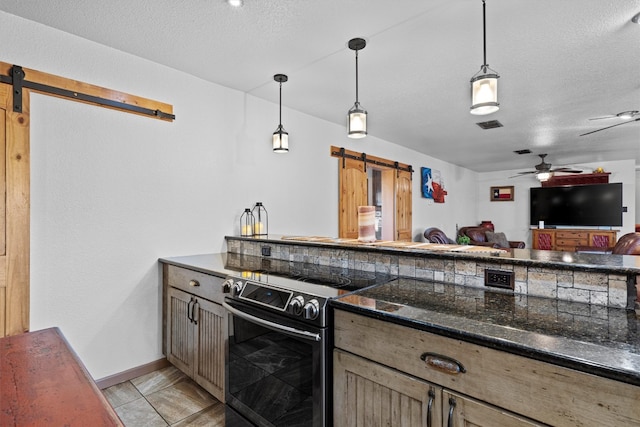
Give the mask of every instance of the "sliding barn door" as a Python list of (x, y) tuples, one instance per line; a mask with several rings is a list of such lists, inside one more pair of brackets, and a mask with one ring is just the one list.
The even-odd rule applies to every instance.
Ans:
[(0, 190), (5, 197), (0, 197), (0, 336), (13, 335), (27, 331), (29, 327), (29, 222), (30, 215), (29, 152), (29, 97), (25, 90), (22, 100), (22, 113), (13, 113), (11, 85), (0, 84)]
[(340, 189), (339, 208), (339, 237), (358, 239), (358, 206), (364, 206), (368, 205), (368, 196), (367, 175), (365, 171), (363, 161), (346, 158), (339, 160), (339, 185)]
[(396, 240), (412, 241), (412, 176), (411, 172), (405, 171), (397, 171), (395, 183), (395, 203), (396, 211), (395, 215), (396, 227)]

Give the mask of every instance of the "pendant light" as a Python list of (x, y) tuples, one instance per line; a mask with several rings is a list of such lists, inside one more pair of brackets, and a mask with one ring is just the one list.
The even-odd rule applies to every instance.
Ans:
[(367, 113), (361, 106), (358, 99), (358, 51), (363, 49), (366, 45), (366, 41), (361, 38), (355, 38), (348, 41), (348, 46), (350, 49), (355, 51), (356, 77), (356, 98), (354, 106), (348, 111), (348, 137), (356, 139), (363, 138), (367, 135)]
[(471, 79), (472, 106), (470, 112), (475, 115), (486, 115), (498, 111), (500, 105), (497, 101), (498, 79), (500, 77), (497, 72), (489, 68), (486, 59), (486, 25), (485, 0), (482, 0), (483, 8), (483, 38), (484, 62), (479, 71)]
[(288, 133), (284, 129), (282, 125), (282, 83), (287, 82), (289, 78), (285, 75), (281, 74), (274, 75), (274, 80), (279, 83), (280, 98), (279, 105), (279, 124), (277, 128), (272, 137), (273, 151), (277, 153), (286, 153), (289, 151), (288, 146)]

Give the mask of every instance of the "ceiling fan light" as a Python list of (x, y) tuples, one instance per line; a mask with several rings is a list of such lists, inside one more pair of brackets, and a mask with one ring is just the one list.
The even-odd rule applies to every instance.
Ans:
[(549, 180), (553, 175), (553, 173), (549, 172), (541, 172), (537, 174), (536, 177), (540, 182), (544, 182)]
[[(498, 94), (498, 79), (500, 76), (496, 73), (483, 66), (480, 72), (471, 79), (471, 87), (472, 105), (470, 110), (471, 114), (478, 115), (484, 115), (499, 111)], [(492, 72), (487, 72), (488, 70)]]
[(280, 124), (274, 134), (273, 132), (272, 141), (273, 151), (276, 153), (286, 153), (289, 151), (288, 146), (288, 134)]
[(617, 114), (618, 117), (625, 120), (633, 118), (638, 112), (639, 111), (627, 111)]
[(348, 137), (355, 139), (364, 138), (367, 134), (367, 113), (360, 105), (357, 101), (348, 113)]

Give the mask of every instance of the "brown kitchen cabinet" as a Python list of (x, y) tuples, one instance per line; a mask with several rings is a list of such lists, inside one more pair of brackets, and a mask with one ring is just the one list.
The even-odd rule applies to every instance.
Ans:
[(163, 314), (164, 334), (164, 349), (167, 360), (195, 381), (220, 401), (224, 401), (225, 341), (227, 333), (227, 318), (225, 309), (221, 306), (222, 298), (221, 286), (224, 279), (174, 266), (164, 265), (163, 278), (165, 309)]
[[(636, 404), (640, 397), (639, 387), (502, 351), (342, 310), (335, 309), (334, 390), (334, 425), (367, 426), (371, 425), (466, 426), (618, 425), (640, 426), (640, 415)], [(430, 425), (428, 406), (430, 392), (433, 397)], [(391, 415), (393, 423), (385, 424)]]
[(577, 229), (532, 229), (532, 248), (540, 250), (552, 250), (574, 252), (577, 246), (613, 247), (617, 240), (617, 231), (611, 230)]

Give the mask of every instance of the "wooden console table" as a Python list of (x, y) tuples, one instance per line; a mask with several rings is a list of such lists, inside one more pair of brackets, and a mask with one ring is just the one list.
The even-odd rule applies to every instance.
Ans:
[(58, 328), (48, 329), (0, 338), (0, 426), (79, 426), (123, 426), (120, 420)]
[(575, 247), (580, 246), (612, 247), (616, 244), (617, 238), (617, 231), (589, 229), (532, 229), (532, 249), (564, 251), (575, 252)]

